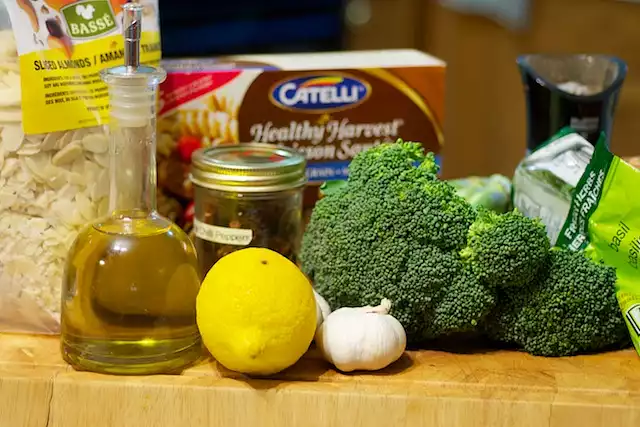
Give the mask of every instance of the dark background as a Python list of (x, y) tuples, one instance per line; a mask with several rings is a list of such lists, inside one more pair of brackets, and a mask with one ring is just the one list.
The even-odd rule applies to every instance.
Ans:
[(211, 0), (159, 0), (164, 57), (225, 55), (230, 54), (338, 50), (343, 47), (343, 0), (233, 0), (229, 1)]
[(438, 0), (160, 0), (164, 57), (207, 56), (246, 53), (401, 48), (415, 48), (431, 53), (447, 62), (444, 162), (443, 172), (447, 178), (474, 174), (486, 175), (496, 172), (510, 175), (525, 153), (526, 129), (524, 93), (515, 61), (519, 54), (536, 52), (559, 53), (603, 53), (617, 56), (628, 62), (629, 70), (615, 115), (612, 148), (616, 154), (625, 156), (640, 155), (640, 12), (640, 3), (618, 0), (531, 0), (530, 26), (520, 31), (511, 30), (485, 16), (462, 13), (443, 7)]

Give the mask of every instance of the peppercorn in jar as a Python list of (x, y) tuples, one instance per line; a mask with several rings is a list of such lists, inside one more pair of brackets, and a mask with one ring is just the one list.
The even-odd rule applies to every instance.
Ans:
[(193, 236), (198, 254), (202, 278), (221, 257), (246, 247), (264, 247), (274, 250), (296, 263), (303, 229), (302, 212), (303, 188), (306, 182), (305, 171), (305, 158), (295, 150), (267, 144), (250, 143), (204, 148), (193, 153), (190, 179), (194, 185), (194, 196), (195, 208)]

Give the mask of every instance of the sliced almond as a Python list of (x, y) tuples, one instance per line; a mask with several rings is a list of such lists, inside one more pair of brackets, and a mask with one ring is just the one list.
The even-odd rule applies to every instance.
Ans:
[(88, 134), (93, 132), (97, 132), (96, 128), (83, 128), (79, 129), (76, 129), (70, 133), (72, 133), (72, 139), (75, 140), (79, 140), (81, 141), (84, 136)]
[(38, 146), (29, 145), (27, 146), (23, 145), (19, 150), (17, 150), (16, 154), (23, 156), (32, 156), (41, 152), (40, 147)]
[(16, 107), (17, 108), (8, 108), (0, 109), (0, 122), (5, 123), (21, 123), (22, 119), (22, 113), (21, 109)]
[(108, 152), (108, 138), (103, 134), (94, 133), (83, 136), (82, 142), (84, 149), (93, 153), (100, 154)]
[(90, 157), (93, 161), (99, 165), (104, 168), (108, 168), (109, 166), (109, 158), (108, 154), (97, 154), (93, 153)]
[(83, 187), (87, 185), (86, 178), (84, 177), (80, 174), (69, 171), (66, 171), (66, 174), (67, 182), (74, 185)]
[(56, 148), (61, 149), (63, 149), (73, 141), (73, 140), (80, 139), (82, 139), (75, 135), (78, 133), (74, 130), (70, 130), (65, 132), (56, 144)]
[(58, 141), (64, 136), (64, 132), (53, 132), (46, 134), (42, 143), (42, 149), (45, 150), (49, 150), (55, 148)]
[(90, 195), (91, 199), (95, 201), (107, 196), (109, 189), (109, 178), (107, 170), (102, 170), (98, 176), (97, 180), (95, 181), (91, 190)]
[(0, 107), (13, 107), (21, 105), (21, 90), (19, 85), (16, 87), (9, 87), (0, 89)]
[(29, 163), (25, 157), (25, 164), (32, 173), (34, 168), (35, 168), (41, 171), (48, 167), (50, 165), (52, 156), (50, 152), (41, 152), (37, 154), (27, 158), (33, 163), (33, 168), (31, 166), (30, 168)]
[(5, 151), (10, 153), (18, 151), (22, 145), (24, 140), (24, 134), (22, 128), (20, 124), (16, 125), (13, 124), (9, 125), (5, 125), (2, 129), (0, 136), (1, 136), (2, 140), (1, 144)]
[(0, 177), (5, 178), (6, 178), (12, 175), (17, 171), (18, 171), (20, 167), (19, 160), (15, 158), (7, 158), (3, 167), (0, 171)]
[[(48, 151), (56, 149), (56, 144), (57, 140), (54, 138), (47, 138), (48, 133), (47, 135), (43, 135), (41, 139), (40, 140), (40, 147), (41, 151)], [(25, 138), (33, 142), (38, 140), (32, 137), (32, 135), (29, 135)]]
[(53, 194), (55, 194), (51, 191), (45, 191), (47, 192), (43, 192), (40, 196), (38, 196), (34, 202), (34, 206), (42, 210), (42, 211), (49, 206), (54, 198)]
[(7, 71), (12, 71), (19, 72), (20, 70), (19, 65), (17, 62), (9, 61), (5, 59), (4, 59), (3, 55), (0, 55), (3, 59), (0, 59), (0, 70)]
[(21, 86), (21, 81), (20, 76), (18, 71), (14, 72), (10, 71), (4, 75), (2, 79), (3, 83), (7, 85), (8, 87), (15, 88), (19, 89)]
[(81, 157), (83, 153), (83, 149), (79, 144), (75, 143), (71, 143), (59, 151), (53, 156), (52, 161), (53, 165), (58, 166), (65, 165), (72, 162)]
[(49, 166), (49, 160), (50, 156), (46, 156), (47, 153), (42, 153), (33, 156), (25, 157), (23, 160), (24, 164), (29, 172), (32, 178), (38, 183), (42, 184), (46, 183), (48, 179), (48, 175), (46, 175), (47, 169)]
[(8, 274), (15, 276), (23, 276), (37, 269), (35, 261), (21, 253), (20, 255), (14, 257), (9, 261), (4, 263), (4, 266)]
[(108, 199), (109, 198), (105, 197), (101, 199), (100, 199), (98, 203), (97, 204), (97, 216), (100, 217), (107, 215), (109, 212), (108, 206), (109, 207)]
[(25, 135), (25, 143), (27, 143), (35, 145), (40, 145), (42, 150), (42, 146), (45, 136), (46, 138), (46, 134), (31, 134), (29, 135)]
[(74, 220), (74, 215), (73, 214), (75, 210), (74, 205), (71, 199), (65, 198), (58, 198), (51, 204), (51, 210), (54, 215), (65, 224), (73, 224)]
[(74, 173), (79, 173), (77, 174), (83, 175), (85, 171), (85, 162), (89, 162), (82, 156), (80, 156), (80, 157), (73, 161), (73, 162), (70, 168), (70, 171)]
[(97, 180), (98, 176), (103, 169), (99, 165), (95, 163), (90, 159), (85, 158), (84, 163), (84, 175), (88, 182), (94, 182)]
[(82, 216), (85, 221), (90, 221), (95, 219), (95, 210), (93, 205), (88, 197), (83, 193), (78, 193), (75, 198), (76, 205), (78, 210)]
[(79, 189), (77, 186), (69, 184), (65, 184), (61, 189), (57, 190), (56, 197), (57, 198), (61, 198), (74, 199), (76, 195), (79, 191)]
[(49, 165), (44, 171), (44, 175), (47, 180), (47, 184), (52, 188), (58, 190), (67, 184), (67, 177), (66, 170), (52, 165)]
[(9, 209), (14, 205), (17, 200), (17, 195), (13, 193), (3, 192), (5, 191), (0, 191), (0, 211), (4, 210)]

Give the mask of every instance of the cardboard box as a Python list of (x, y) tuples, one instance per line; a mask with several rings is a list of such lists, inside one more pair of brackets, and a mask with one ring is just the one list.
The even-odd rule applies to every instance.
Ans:
[(312, 206), (317, 198), (317, 185), (327, 180), (347, 178), (349, 161), (358, 153), (369, 147), (401, 138), (421, 142), (427, 150), (439, 153), (443, 142), (442, 129), (444, 107), (445, 65), (443, 61), (416, 50), (353, 51), (352, 52), (241, 56), (202, 60), (164, 60), (163, 65), (169, 74), (160, 91), (158, 150), (160, 188), (164, 195), (177, 200), (184, 206), (188, 205), (191, 195), (188, 173), (191, 152), (200, 146), (246, 142), (262, 142), (295, 147), (306, 155), (309, 186), (305, 199), (306, 207)]

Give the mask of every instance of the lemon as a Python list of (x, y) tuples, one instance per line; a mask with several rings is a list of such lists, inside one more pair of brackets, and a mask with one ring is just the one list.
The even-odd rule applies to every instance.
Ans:
[(219, 260), (206, 275), (197, 297), (197, 322), (205, 345), (213, 357), (226, 368), (246, 374), (267, 375), (281, 371), (294, 364), (307, 350), (313, 338), (317, 320), (314, 294), (310, 282), (294, 263), (276, 252), (263, 248), (248, 248), (233, 252)]

